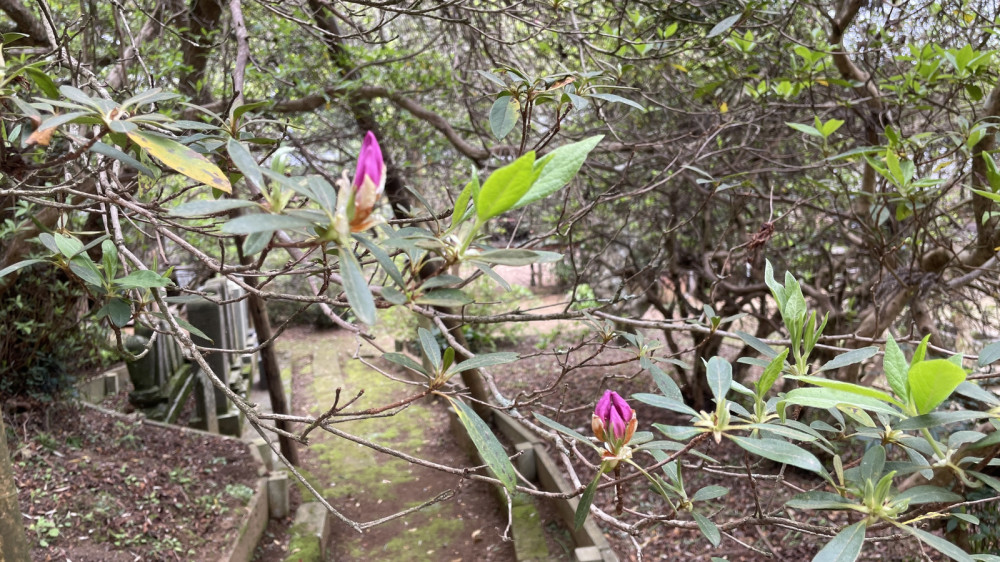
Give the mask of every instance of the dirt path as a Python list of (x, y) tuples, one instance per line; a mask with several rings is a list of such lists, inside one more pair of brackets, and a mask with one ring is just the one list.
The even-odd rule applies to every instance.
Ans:
[[(311, 447), (300, 450), (304, 468), (332, 505), (356, 521), (371, 521), (420, 504), (452, 489), (453, 498), (358, 534), (342, 524), (335, 523), (331, 550), (335, 560), (423, 561), (514, 560), (513, 545), (500, 538), (506, 523), (488, 486), (464, 481), (456, 476), (420, 467), (317, 430), (311, 435)], [(420, 388), (387, 379), (350, 357), (357, 344), (350, 334), (340, 331), (314, 332), (303, 330), (289, 334), (279, 342), (279, 351), (293, 375), (292, 391), (295, 414), (322, 415), (333, 403), (337, 387), (342, 389), (342, 401), (363, 389), (366, 393), (351, 409), (358, 410), (385, 405), (414, 393)], [(397, 416), (345, 423), (341, 427), (344, 431), (434, 462), (455, 466), (470, 466), (467, 458), (452, 440), (444, 404), (425, 398)]]

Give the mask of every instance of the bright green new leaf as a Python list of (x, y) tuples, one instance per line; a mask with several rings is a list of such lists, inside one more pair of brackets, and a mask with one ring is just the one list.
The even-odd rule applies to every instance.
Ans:
[(530, 188), (517, 202), (513, 208), (520, 208), (551, 195), (567, 184), (578, 172), (589, 154), (604, 137), (598, 134), (575, 143), (562, 146), (547, 154), (534, 165), (536, 171), (541, 170), (540, 174)]
[(813, 557), (812, 562), (854, 562), (860, 554), (866, 533), (866, 522), (862, 520), (845, 528), (839, 533), (821, 550)]
[(896, 343), (891, 334), (888, 334), (883, 361), (883, 369), (889, 386), (900, 400), (905, 403), (909, 400), (907, 377), (909, 366), (902, 352)]
[(798, 380), (810, 384), (826, 388), (830, 388), (857, 395), (873, 398), (880, 401), (893, 404), (902, 408), (904, 404), (885, 392), (874, 388), (836, 380), (810, 376), (788, 376), (788, 378)]
[(940, 359), (922, 361), (911, 366), (908, 373), (909, 393), (912, 401), (916, 407), (919, 414), (925, 414), (933, 410), (942, 402), (949, 397), (954, 390), (966, 377), (966, 371), (948, 360)]
[(534, 170), (535, 155), (534, 151), (530, 151), (514, 162), (493, 172), (484, 183), (480, 191), (476, 209), (478, 218), (482, 223), (511, 209), (528, 191), (539, 176), (542, 170)]
[(220, 169), (206, 158), (192, 149), (171, 139), (142, 131), (132, 131), (127, 133), (129, 138), (166, 166), (190, 178), (226, 193), (231, 193), (232, 189), (229, 181)]
[(823, 133), (812, 126), (803, 124), (796, 123), (786, 122), (786, 125), (800, 132), (804, 133), (808, 135), (813, 136), (820, 138), (824, 138), (825, 137)]
[(757, 395), (763, 397), (771, 388), (780, 376), (782, 371), (785, 366), (785, 361), (788, 355), (789, 351), (786, 347), (781, 354), (775, 357), (767, 366), (756, 384)]
[(879, 412), (896, 417), (904, 417), (900, 411), (884, 401), (866, 396), (832, 388), (799, 388), (791, 391), (785, 396), (784, 401), (788, 404), (794, 404), (823, 409), (836, 408), (841, 405), (846, 405), (874, 412)]

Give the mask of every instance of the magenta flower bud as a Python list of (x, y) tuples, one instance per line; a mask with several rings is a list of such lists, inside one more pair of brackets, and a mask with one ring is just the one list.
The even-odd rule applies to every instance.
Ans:
[(353, 183), (354, 190), (359, 190), (364, 186), (366, 178), (377, 188), (377, 194), (381, 194), (384, 187), (385, 166), (381, 150), (377, 140), (373, 132), (368, 131), (364, 139), (357, 164), (355, 177)]
[(353, 206), (347, 206), (347, 213), (351, 232), (361, 232), (377, 224), (376, 217), (371, 216), (379, 197), (383, 194), (386, 178), (386, 167), (378, 141), (372, 132), (368, 131), (364, 139), (357, 163), (356, 174), (353, 181), (353, 195), (343, 194), (353, 200)]
[[(597, 404), (592, 419), (592, 429), (599, 440), (620, 445), (627, 443), (634, 433), (637, 423), (635, 412), (620, 395), (608, 389)], [(607, 434), (610, 427), (611, 435)]]

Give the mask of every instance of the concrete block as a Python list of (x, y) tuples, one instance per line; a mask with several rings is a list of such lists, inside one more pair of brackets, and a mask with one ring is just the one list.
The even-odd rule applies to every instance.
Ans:
[(589, 546), (585, 547), (580, 547), (575, 549), (573, 555), (573, 562), (603, 562), (601, 550), (595, 546)]
[(512, 521), (512, 530), (514, 541), (515, 555), (518, 562), (541, 562), (549, 560), (549, 553), (545, 540), (541, 518), (533, 502), (529, 502), (525, 504), (515, 505), (512, 509), (513, 514)]
[(325, 546), (329, 537), (331, 526), (326, 508), (320, 502), (308, 502), (300, 505), (296, 512), (294, 523), (289, 530), (290, 538), (286, 562), (320, 562), (326, 559)]
[(119, 379), (116, 373), (110, 371), (103, 374), (101, 378), (103, 379), (105, 395), (114, 395), (118, 394), (120, 390)]
[(268, 472), (274, 470), (274, 455), (268, 443), (263, 438), (257, 438), (251, 442), (252, 449), (256, 452), (264, 466)]
[(246, 509), (246, 517), (231, 545), (225, 550), (220, 558), (220, 562), (248, 561), (252, 559), (257, 546), (260, 541), (266, 527), (268, 519), (268, 499), (266, 478), (258, 480), (255, 493)]
[(242, 435), (242, 428), (244, 419), (242, 412), (229, 410), (224, 414), (217, 416), (218, 432), (224, 435), (229, 435), (238, 437)]
[(271, 518), (278, 519), (286, 517), (289, 513), (289, 483), (288, 474), (283, 471), (272, 473), (268, 478), (267, 488), (269, 507), (269, 514)]
[(527, 480), (531, 482), (537, 482), (537, 476), (536, 455), (533, 444), (526, 442), (522, 442), (515, 445), (515, 449), (519, 454), (516, 458), (516, 467), (518, 472)]

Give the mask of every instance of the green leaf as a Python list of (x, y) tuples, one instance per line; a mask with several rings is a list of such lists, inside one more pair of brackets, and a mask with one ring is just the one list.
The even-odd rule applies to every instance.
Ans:
[(541, 414), (533, 413), (534, 417), (541, 423), (555, 430), (592, 447), (593, 447), (593, 443), (586, 437), (574, 430)]
[[(748, 345), (749, 345), (766, 357), (771, 358), (778, 356), (778, 352), (768, 344), (753, 335), (738, 330), (734, 333)], [(787, 350), (785, 354), (787, 357)]]
[(269, 232), (292, 229), (302, 229), (311, 227), (315, 224), (302, 216), (280, 215), (265, 213), (259, 213), (240, 216), (225, 223), (221, 228), (222, 232), (230, 234), (250, 234), (258, 232)]
[(104, 282), (100, 271), (97, 267), (86, 254), (81, 254), (71, 259), (69, 265), (71, 270), (85, 282), (100, 288)]
[(455, 365), (449, 371), (453, 373), (459, 373), (471, 369), (475, 369), (509, 363), (516, 361), (519, 357), (518, 353), (510, 352), (499, 352), (493, 353), (480, 354), (472, 358)]
[(1000, 341), (996, 341), (985, 346), (980, 352), (978, 360), (978, 365), (982, 367), (986, 366), (1000, 359)]
[(911, 366), (908, 373), (909, 393), (918, 413), (923, 414), (930, 412), (951, 395), (954, 390), (966, 377), (966, 373), (962, 368), (947, 360), (940, 359), (922, 361)]
[(893, 501), (907, 500), (910, 505), (914, 505), (930, 503), (950, 503), (963, 501), (964, 498), (960, 495), (953, 492), (937, 486), (927, 485), (920, 485), (908, 489), (893, 497)]
[(911, 367), (916, 364), (924, 360), (926, 353), (927, 346), (929, 342), (930, 334), (927, 334), (921, 341), (916, 348), (912, 357), (911, 363)]
[(154, 271), (150, 270), (137, 270), (122, 278), (114, 280), (114, 284), (118, 287), (124, 290), (135, 289), (145, 289), (161, 287), (165, 287), (172, 284), (171, 280), (167, 277), (162, 276)]
[(98, 318), (106, 314), (115, 327), (122, 328), (131, 320), (132, 312), (128, 302), (119, 298), (111, 298), (97, 313)]
[(845, 498), (835, 493), (819, 491), (811, 491), (800, 494), (785, 502), (785, 506), (795, 509), (822, 510), (834, 510), (847, 509), (857, 506)]
[(859, 467), (860, 481), (863, 485), (864, 481), (876, 482), (881, 479), (885, 464), (886, 458), (886, 452), (883, 446), (879, 445), (875, 445), (867, 450), (863, 456)]
[[(353, 253), (349, 249), (340, 248), (338, 252), (340, 259), (340, 271), (346, 296), (353, 312), (360, 321), (370, 326), (376, 323), (376, 309), (373, 298), (361, 267)], [(275, 217), (280, 215), (265, 215)]]
[(578, 530), (582, 527), (586, 520), (589, 513), (600, 478), (602, 472), (598, 472), (595, 478), (587, 487), (581, 496), (576, 510), (574, 516), (574, 528)]
[(515, 205), (530, 188), (541, 172), (534, 169), (535, 155), (534, 151), (530, 151), (514, 162), (493, 172), (484, 183), (480, 191), (476, 207), (477, 215), (480, 221), (484, 222), (509, 210)]
[(647, 369), (650, 373), (653, 380), (662, 395), (674, 401), (683, 403), (683, 396), (676, 382), (665, 372), (658, 366), (650, 362)]
[(732, 385), (732, 367), (730, 363), (721, 357), (715, 356), (708, 361), (706, 369), (706, 375), (708, 384), (716, 402), (720, 401), (725, 397)]
[(680, 413), (688, 414), (692, 416), (698, 416), (697, 411), (683, 403), (683, 401), (668, 397), (655, 394), (643, 393), (631, 394), (631, 398), (652, 406)]
[(452, 219), (450, 228), (453, 228), (467, 217), (469, 213), (469, 203), (477, 201), (480, 189), (479, 178), (473, 169), (472, 178), (463, 189), (456, 200), (455, 207), (452, 214)]
[[(207, 335), (199, 329), (184, 319), (178, 316), (172, 316), (173, 319), (177, 324), (181, 328), (188, 331), (192, 335), (211, 343), (215, 342)], [(158, 312), (152, 312), (153, 316), (161, 319), (166, 320), (166, 315)]]
[(59, 97), (59, 90), (52, 78), (46, 73), (32, 66), (24, 67), (26, 73), (39, 88), (46, 97), (54, 99)]
[(589, 93), (587, 97), (599, 99), (613, 103), (617, 103), (624, 104), (645, 112), (645, 108), (641, 104), (629, 99), (615, 94), (603, 93)]
[(820, 138), (825, 138), (823, 133), (812, 126), (803, 124), (786, 122), (786, 125), (800, 132), (813, 136)]
[(273, 235), (273, 232), (257, 232), (247, 235), (243, 245), (243, 251), (245, 256), (252, 256), (257, 254), (264, 250), (270, 242)]
[(843, 529), (814, 556), (811, 562), (854, 562), (860, 554), (863, 545), (866, 532), (866, 522), (862, 520)]
[(715, 24), (706, 36), (707, 40), (722, 34), (734, 26), (738, 22), (739, 22), (743, 14), (735, 14), (728, 17)]
[(787, 403), (823, 409), (836, 408), (842, 404), (875, 412), (879, 412), (896, 417), (902, 417), (901, 413), (896, 409), (880, 400), (831, 388), (800, 388), (790, 391), (783, 400)]
[(841, 381), (810, 376), (793, 376), (789, 375), (787, 378), (801, 381), (810, 384), (826, 388), (830, 388), (860, 396), (864, 396), (896, 405), (902, 408), (903, 404), (887, 393), (874, 388)]
[(26, 260), (22, 260), (0, 270), (0, 279), (7, 275), (13, 272), (18, 270), (35, 264), (44, 262), (46, 260), (36, 259), (30, 259)]
[(442, 360), (440, 352), (440, 347), (437, 341), (433, 336), (430, 331), (422, 327), (418, 328), (418, 336), (421, 348), (424, 356), (428, 361), (436, 372), (441, 370)]
[(885, 354), (883, 360), (883, 369), (889, 386), (900, 400), (905, 403), (909, 401), (908, 383), (908, 372), (909, 366), (902, 352), (896, 343), (891, 334), (889, 334), (886, 341)]
[(177, 206), (170, 210), (169, 214), (175, 216), (200, 216), (209, 215), (226, 212), (235, 209), (257, 206), (255, 202), (237, 199), (220, 199), (216, 200), (200, 200), (190, 201)]
[(898, 527), (914, 536), (932, 548), (953, 559), (960, 562), (973, 562), (973, 558), (966, 553), (960, 548), (946, 540), (931, 533), (906, 525), (898, 525)]
[(72, 86), (67, 85), (59, 86), (59, 91), (63, 96), (72, 101), (92, 108), (99, 109), (99, 107), (91, 97), (81, 90)]
[(264, 184), (263, 175), (256, 161), (246, 147), (236, 139), (230, 138), (227, 142), (227, 151), (231, 159), (236, 166), (245, 177), (249, 181), (259, 189), (264, 189)]
[(892, 428), (907, 431), (941, 426), (952, 423), (984, 418), (990, 415), (984, 412), (964, 410), (959, 410), (955, 411), (942, 411), (911, 417), (901, 421)]
[(551, 195), (570, 182), (578, 172), (589, 154), (605, 136), (596, 135), (577, 142), (562, 146), (547, 154), (535, 164), (535, 170), (541, 169), (541, 173), (529, 190), (520, 199), (513, 208), (520, 208)]
[(715, 548), (721, 543), (721, 534), (718, 528), (711, 520), (697, 512), (692, 512), (692, 515), (702, 533)]
[(453, 406), (460, 420), (484, 462), (505, 487), (509, 493), (514, 493), (516, 486), (516, 473), (503, 447), (483, 420), (469, 407), (460, 400), (452, 397), (446, 396)]
[(118, 251), (113, 241), (109, 240), (104, 240), (101, 245), (102, 253), (102, 265), (104, 269), (104, 275), (105, 279), (113, 279), (116, 277), (118, 268)]
[(705, 501), (718, 498), (724, 496), (729, 493), (729, 488), (717, 485), (710, 485), (701, 488), (692, 495), (690, 499), (692, 502), (699, 501)]
[(433, 306), (458, 307), (463, 306), (475, 302), (467, 294), (458, 289), (436, 289), (428, 292), (416, 298), (415, 303)]
[(790, 351), (786, 348), (781, 354), (774, 357), (765, 369), (760, 378), (756, 383), (757, 395), (763, 397), (769, 391), (780, 376), (785, 365), (785, 361)]
[(81, 241), (72, 236), (60, 233), (56, 233), (53, 238), (60, 254), (67, 258), (72, 258), (79, 254), (84, 249)]
[(378, 244), (363, 234), (358, 233), (351, 236), (364, 246), (378, 262), (380, 266), (393, 281), (400, 287), (405, 287), (406, 283), (395, 263), (386, 251)]
[(171, 139), (142, 131), (132, 131), (127, 133), (129, 138), (166, 166), (190, 178), (226, 193), (231, 193), (232, 189), (229, 181), (219, 168), (203, 156), (192, 149)]
[(875, 355), (878, 351), (878, 346), (871, 346), (849, 351), (838, 356), (821, 366), (819, 371), (835, 370), (843, 367), (861, 362)]
[(109, 157), (120, 161), (124, 164), (132, 168), (146, 176), (151, 178), (155, 177), (154, 172), (149, 168), (131, 156), (112, 146), (100, 142), (96, 142), (88, 148), (89, 151)]
[(653, 423), (653, 427), (662, 433), (670, 439), (677, 441), (684, 441), (704, 432), (701, 429), (688, 426), (676, 426)]
[(422, 365), (418, 363), (408, 356), (404, 354), (391, 352), (383, 354), (384, 359), (423, 375), (430, 377), (430, 375), (424, 370)]
[(503, 249), (499, 250), (490, 250), (477, 255), (469, 256), (470, 261), (481, 262), (497, 265), (520, 266), (538, 263), (546, 263), (557, 262), (561, 260), (563, 255), (555, 252), (539, 251), (521, 249)]
[(755, 439), (726, 435), (733, 441), (742, 448), (751, 453), (779, 463), (787, 464), (813, 472), (822, 472), (822, 466), (820, 462), (813, 454), (798, 446), (781, 440), (767, 438)]
[(520, 113), (520, 106), (519, 101), (509, 95), (505, 95), (498, 98), (491, 107), (489, 119), (491, 129), (495, 137), (500, 140), (507, 136), (517, 123)]

